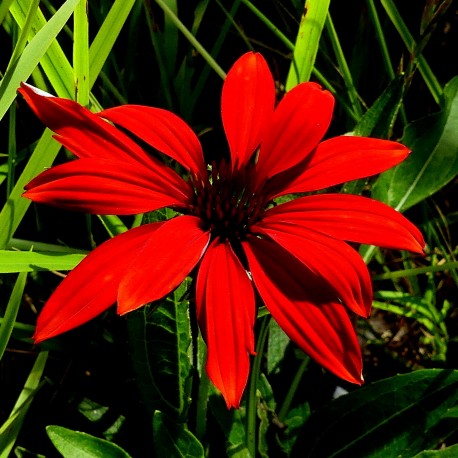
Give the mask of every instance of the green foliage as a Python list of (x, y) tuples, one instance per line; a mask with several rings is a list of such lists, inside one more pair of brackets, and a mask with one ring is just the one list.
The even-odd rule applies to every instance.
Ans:
[(172, 458), (202, 458), (205, 456), (203, 447), (197, 439), (187, 428), (185, 424), (176, 422), (176, 420), (159, 411), (155, 411), (153, 418), (153, 427), (154, 443), (157, 456), (168, 456)]
[[(336, 381), (309, 363), (262, 307), (258, 313), (256, 353), (241, 409), (229, 410), (205, 375), (205, 347), (196, 324), (190, 278), (166, 298), (127, 315), (126, 323), (109, 311), (99, 319), (93, 332), (77, 334), (77, 351), (65, 337), (48, 344), (53, 356), (47, 364), (47, 352), (40, 352), (34, 364), (22, 369), (18, 355), (36, 356), (31, 341), (36, 314), (55, 286), (54, 276), (42, 272), (71, 270), (88, 253), (80, 235), (74, 249), (57, 235), (44, 233), (39, 224), (41, 209), (22, 197), (25, 184), (54, 163), (69, 160), (47, 129), (43, 132), (16, 94), (21, 81), (28, 81), (54, 95), (77, 100), (94, 111), (127, 102), (164, 106), (185, 118), (211, 147), (207, 152), (216, 156), (227, 148), (223, 140), (213, 141), (221, 126), (218, 117), (221, 83), (226, 71), (238, 56), (250, 49), (263, 52), (272, 68), (280, 97), (301, 81), (316, 80), (336, 97), (334, 132), (401, 140), (414, 151), (405, 162), (376, 178), (344, 184), (343, 193), (367, 193), (409, 215), (425, 234), (429, 248), (426, 259), (389, 253), (364, 248), (377, 287), (374, 304), (378, 314), (419, 329), (419, 359), (401, 369), (407, 372), (414, 367), (457, 367), (452, 355), (458, 339), (456, 322), (457, 254), (456, 176), (458, 171), (458, 83), (452, 54), (437, 61), (438, 43), (447, 43), (455, 25), (446, 14), (453, 2), (426, 0), (410, 7), (400, 0), (357, 1), (350, 15), (341, 2), (320, 1), (254, 2), (249, 0), (181, 2), (174, 0), (55, 1), (5, 0), (0, 2), (0, 40), (4, 44), (0, 58), (0, 184), (3, 192), (0, 213), (0, 353), (3, 357), (0, 378), (0, 456), (52, 456), (49, 440), (34, 443), (30, 437), (46, 433), (63, 457), (129, 457), (129, 453), (110, 441), (132, 430), (152, 449), (133, 443), (132, 456), (226, 456), (237, 458), (280, 456), (449, 457), (458, 455), (456, 442), (458, 381), (457, 370), (422, 370), (389, 378), (393, 367), (379, 367), (381, 380), (331, 401)], [(127, 346), (132, 367), (125, 368), (126, 386), (138, 405), (126, 407), (105, 402), (106, 381), (71, 372), (80, 360), (91, 360), (91, 350), (108, 344), (117, 355)], [(174, 218), (174, 211), (166, 209), (132, 218), (106, 214), (92, 220), (93, 246), (142, 223)], [(82, 429), (102, 422), (101, 438), (53, 424), (58, 410), (65, 425), (79, 423)], [(60, 225), (73, 236), (75, 231), (64, 212), (47, 217), (53, 230)], [(371, 344), (380, 340), (359, 329), (367, 351), (367, 372), (371, 374)], [(392, 358), (402, 365), (402, 349)], [(44, 373), (50, 383), (41, 391)], [(18, 398), (11, 412), (8, 401)]]
[(72, 458), (77, 456), (83, 458), (128, 458), (131, 456), (128, 453), (115, 444), (99, 438), (95, 437), (83, 432), (74, 431), (60, 426), (50, 425), (46, 429), (48, 435), (53, 444), (64, 458)]
[(326, 407), (311, 415), (307, 421), (294, 450), (292, 456), (320, 457), (325, 456), (342, 457), (346, 456), (371, 458), (380, 457), (411, 456), (425, 449), (437, 447), (449, 434), (458, 428), (457, 422), (448, 423), (442, 421), (449, 408), (454, 406), (458, 400), (458, 371), (442, 370), (422, 370), (407, 374), (397, 376), (371, 384), (359, 390), (336, 399)]
[[(133, 363), (135, 367), (139, 385), (142, 390), (149, 411), (159, 410), (177, 421), (184, 421), (189, 410), (192, 379), (192, 361), (191, 356), (192, 348), (191, 343), (189, 313), (189, 302), (185, 295), (190, 283), (188, 279), (164, 300), (148, 308), (144, 308), (128, 315), (128, 328), (132, 350)], [(161, 351), (156, 350), (161, 347)]]
[(446, 85), (440, 112), (415, 122), (408, 126), (402, 142), (412, 149), (413, 153), (403, 163), (381, 175), (375, 184), (373, 190), (373, 197), (403, 211), (422, 201), (449, 183), (458, 173), (458, 132), (456, 128), (458, 121), (458, 78), (454, 78)]

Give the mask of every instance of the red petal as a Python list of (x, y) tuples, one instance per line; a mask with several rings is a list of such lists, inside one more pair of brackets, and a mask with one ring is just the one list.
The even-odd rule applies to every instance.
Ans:
[(139, 163), (135, 164), (102, 159), (87, 158), (72, 161), (52, 168), (42, 173), (28, 184), (24, 196), (36, 202), (40, 202), (73, 210), (78, 210), (98, 214), (116, 214), (120, 215), (135, 214), (150, 211), (167, 206), (185, 206), (190, 192), (188, 184), (181, 179), (173, 170), (163, 164), (155, 170), (145, 167)]
[(217, 238), (209, 247), (202, 261), (197, 278), (196, 299), (198, 320), (208, 348), (206, 368), (209, 377), (212, 382), (221, 392), (226, 402), (228, 408), (238, 407), (249, 376), (250, 365), (249, 354), (254, 354), (254, 336), (253, 329), (255, 321), (255, 302), (253, 288), (246, 272), (228, 242), (221, 243)]
[(154, 161), (148, 154), (127, 136), (109, 123), (101, 119), (96, 115), (74, 101), (55, 97), (42, 95), (42, 91), (22, 82), (22, 86), (19, 90), (35, 113), (46, 126), (59, 135), (55, 138), (62, 144), (79, 157), (94, 157), (108, 159), (113, 159), (137, 163), (138, 162), (148, 165)]
[(359, 254), (347, 244), (299, 225), (279, 222), (270, 221), (262, 221), (251, 228), (252, 230), (268, 236), (295, 257), (312, 272), (323, 279), (335, 293), (336, 297), (357, 314), (366, 317), (370, 314), (372, 302), (372, 291), (371, 280), (367, 268)]
[(210, 234), (202, 229), (200, 219), (193, 216), (179, 216), (164, 223), (160, 230), (156, 231), (153, 237), (137, 251), (137, 255), (128, 266), (127, 272), (120, 284), (118, 295), (118, 314), (124, 314), (140, 307), (145, 304), (162, 298), (179, 285), (199, 261), (208, 245)]
[(265, 136), (262, 141), (257, 166), (260, 180), (271, 177), (294, 166), (304, 160), (316, 147), (326, 132), (331, 121), (334, 104), (334, 98), (329, 92), (324, 90), (316, 83), (304, 83), (297, 86), (287, 93), (279, 104), (270, 120)]
[(322, 233), (337, 239), (395, 249), (401, 249), (419, 253), (423, 253), (425, 242), (419, 230), (399, 212), (384, 204), (375, 200), (359, 196), (344, 194), (324, 194), (299, 198), (277, 206), (267, 211), (263, 219), (264, 225), (276, 222), (294, 223)]
[(199, 175), (204, 175), (206, 168), (203, 156), (201, 145), (197, 137), (190, 127), (180, 118), (169, 111), (157, 108), (135, 105), (127, 105), (104, 110), (97, 115), (105, 118), (129, 131), (154, 148), (163, 153), (176, 160), (187, 169)]
[(272, 76), (265, 60), (260, 54), (249, 52), (238, 59), (229, 72), (223, 85), (221, 107), (223, 124), (228, 141), (231, 155), (233, 168), (240, 168), (247, 164), (250, 158), (260, 143), (267, 121), (272, 114), (275, 101), (275, 90)]
[(292, 193), (312, 191), (322, 189), (349, 181), (366, 177), (382, 172), (394, 166), (404, 160), (410, 152), (404, 145), (392, 141), (362, 137), (346, 136), (340, 136), (321, 142), (308, 162), (304, 164), (305, 170), (288, 183), (288, 176), (278, 177), (278, 182), (273, 185), (273, 197)]
[(289, 337), (304, 351), (321, 365), (343, 379), (358, 384), (362, 384), (362, 360), (359, 344), (351, 322), (343, 306), (332, 298), (333, 294), (329, 291), (329, 287), (307, 269), (296, 259), (274, 242), (253, 237), (249, 237), (243, 244), (254, 282), (265, 304), (276, 321)]
[(79, 326), (95, 317), (115, 303), (117, 295), (118, 286), (131, 260), (135, 258), (137, 252), (157, 230), (161, 227), (163, 223), (154, 223), (130, 230), (109, 240), (101, 245), (88, 255), (75, 269), (71, 271), (49, 299), (38, 318), (34, 339), (37, 343)]

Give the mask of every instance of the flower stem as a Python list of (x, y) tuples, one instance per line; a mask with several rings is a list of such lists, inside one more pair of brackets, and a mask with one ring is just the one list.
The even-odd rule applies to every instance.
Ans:
[(266, 315), (261, 320), (261, 324), (256, 346), (256, 354), (254, 358), (250, 377), (247, 403), (246, 424), (246, 445), (250, 455), (254, 458), (256, 455), (256, 426), (257, 404), (257, 398), (256, 394), (257, 390), (257, 386), (264, 349), (269, 327), (270, 319), (270, 315)]
[(278, 418), (280, 422), (284, 422), (284, 421), (289, 410), (295, 394), (302, 378), (302, 377), (306, 370), (309, 363), (310, 359), (309, 357), (305, 357), (301, 363), (290, 386), (283, 403), (280, 410), (278, 414)]

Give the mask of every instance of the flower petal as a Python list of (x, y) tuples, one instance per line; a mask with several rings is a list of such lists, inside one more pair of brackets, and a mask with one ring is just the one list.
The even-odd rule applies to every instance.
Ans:
[(208, 347), (206, 369), (211, 382), (221, 391), (228, 408), (239, 407), (240, 401), (248, 379), (250, 366), (249, 354), (254, 352), (255, 301), (253, 288), (247, 273), (234, 253), (228, 242), (220, 242), (217, 238), (209, 247), (203, 258), (198, 274), (196, 289), (196, 300), (198, 321)]
[(151, 157), (125, 134), (87, 109), (72, 100), (43, 95), (45, 93), (23, 82), (19, 91), (40, 120), (53, 131), (58, 134), (55, 138), (78, 157), (83, 158), (94, 157), (108, 159), (114, 159), (148, 165), (155, 160)]
[(357, 314), (366, 317), (370, 314), (372, 302), (372, 291), (371, 280), (367, 268), (359, 254), (347, 244), (299, 225), (273, 221), (262, 221), (252, 227), (253, 231), (268, 236), (297, 259), (312, 272), (323, 279), (335, 293), (336, 297)]
[(425, 243), (422, 235), (418, 229), (400, 213), (387, 205), (369, 198), (346, 194), (322, 194), (295, 199), (268, 210), (263, 218), (263, 223), (268, 224), (276, 222), (298, 224), (313, 230), (337, 239), (366, 244), (374, 245), (386, 248), (407, 250), (423, 254)]
[(248, 163), (250, 158), (260, 143), (268, 120), (272, 114), (275, 101), (275, 91), (273, 79), (267, 64), (261, 54), (250, 52), (238, 59), (228, 73), (223, 86), (221, 105), (222, 119), (230, 150), (233, 169), (241, 168)]
[(180, 118), (167, 110), (139, 105), (125, 105), (108, 109), (98, 113), (97, 115), (110, 121), (127, 130), (157, 150), (176, 160), (188, 170), (202, 176), (206, 169), (201, 145), (196, 135), (188, 125)]
[(314, 153), (310, 156), (310, 160), (304, 164), (304, 170), (294, 177), (286, 175), (277, 177), (277, 182), (272, 184), (272, 198), (291, 193), (314, 191), (322, 189), (349, 181), (366, 177), (383, 172), (404, 160), (410, 153), (409, 149), (400, 143), (391, 141), (371, 138), (350, 136), (340, 136), (325, 141), (319, 144)]
[(276, 108), (267, 128), (261, 144), (257, 166), (260, 181), (271, 177), (300, 163), (314, 150), (325, 134), (331, 121), (334, 104), (334, 99), (332, 95), (315, 83), (308, 82), (300, 84), (287, 93)]
[(362, 384), (362, 361), (360, 348), (351, 322), (343, 306), (333, 299), (333, 293), (325, 283), (285, 250), (271, 240), (248, 237), (247, 241), (243, 242), (243, 247), (247, 257), (253, 280), (263, 300), (273, 317), (284, 331), (300, 348), (321, 365), (341, 378), (350, 382), (358, 384)]
[(175, 206), (182, 207), (186, 205), (190, 192), (189, 185), (169, 167), (162, 165), (155, 170), (152, 167), (148, 168), (138, 163), (134, 165), (130, 163), (94, 158), (86, 158), (72, 161), (49, 169), (39, 175), (26, 186), (26, 191), (23, 196), (35, 201), (69, 209), (83, 211), (96, 214), (115, 214), (119, 215), (136, 214), (153, 210), (167, 206)]
[(154, 223), (132, 229), (105, 242), (93, 251), (71, 271), (49, 299), (38, 318), (36, 330), (34, 336), (35, 344), (81, 325), (103, 312), (115, 303), (119, 284), (124, 275), (130, 262), (145, 243), (164, 223)]
[(193, 216), (180, 216), (165, 222), (161, 228), (137, 251), (137, 255), (127, 267), (127, 271), (120, 284), (118, 295), (118, 314), (124, 314), (134, 310), (149, 302), (160, 299), (177, 287), (196, 265), (202, 256), (209, 242), (210, 233), (201, 229), (201, 220)]

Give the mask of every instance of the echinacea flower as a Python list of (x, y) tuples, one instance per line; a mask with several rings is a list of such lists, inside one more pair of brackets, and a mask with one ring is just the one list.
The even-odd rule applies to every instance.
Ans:
[[(423, 253), (424, 241), (418, 229), (394, 209), (374, 200), (354, 195), (323, 194), (306, 195), (279, 204), (277, 198), (294, 193), (307, 193), (382, 172), (407, 158), (408, 148), (393, 141), (347, 136), (341, 136), (322, 141), (330, 123), (335, 102), (332, 95), (313, 82), (297, 85), (275, 106), (274, 80), (263, 57), (258, 53), (246, 53), (232, 66), (223, 85), (221, 113), (231, 158), (207, 167), (199, 140), (187, 124), (168, 110), (130, 104), (93, 113), (75, 102), (50, 96), (24, 83), (20, 91), (39, 118), (56, 134), (55, 138), (78, 158), (45, 171), (28, 184), (24, 196), (34, 201), (95, 214), (131, 215), (169, 207), (182, 214), (169, 220), (143, 225), (119, 235), (97, 247), (70, 273), (52, 295), (39, 316), (34, 337), (37, 343), (83, 324), (115, 303), (120, 315), (160, 299), (176, 288), (191, 273), (197, 276), (195, 298), (197, 319), (208, 348), (206, 367), (210, 380), (221, 391), (228, 407), (238, 407), (247, 382), (253, 345), (257, 295), (287, 335), (314, 360), (341, 378), (359, 385), (362, 381), (362, 360), (358, 341), (346, 308), (365, 318), (370, 313), (372, 292), (368, 270), (361, 257), (346, 241)], [(162, 160), (166, 156), (185, 168), (185, 179)], [(157, 154), (148, 154), (134, 139), (153, 147)]]

